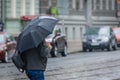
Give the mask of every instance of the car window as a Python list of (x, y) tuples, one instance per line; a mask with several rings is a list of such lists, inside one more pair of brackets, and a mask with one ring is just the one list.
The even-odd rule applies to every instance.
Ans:
[(5, 41), (4, 35), (0, 35), (0, 43), (4, 43)]
[(54, 31), (53, 29), (53, 34), (62, 33), (62, 27), (60, 26), (55, 26)]
[(109, 28), (105, 27), (102, 28), (101, 27), (98, 33), (100, 35), (109, 35)]
[(93, 28), (87, 28), (86, 30), (86, 34), (91, 35), (108, 35), (109, 31), (110, 30), (106, 27), (95, 27)]
[(86, 30), (86, 34), (90, 35), (97, 34), (98, 34), (98, 32), (99, 28), (87, 28)]

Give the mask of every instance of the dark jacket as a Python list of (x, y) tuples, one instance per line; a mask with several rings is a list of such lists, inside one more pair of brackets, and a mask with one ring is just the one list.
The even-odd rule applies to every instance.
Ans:
[(42, 56), (42, 54), (44, 53), (40, 52), (41, 46), (43, 46), (43, 44), (40, 44), (39, 47), (30, 49), (24, 52), (22, 56), (24, 61), (26, 65), (26, 67), (25, 65), (26, 70), (45, 70), (46, 69), (47, 61), (47, 54), (46, 56)]

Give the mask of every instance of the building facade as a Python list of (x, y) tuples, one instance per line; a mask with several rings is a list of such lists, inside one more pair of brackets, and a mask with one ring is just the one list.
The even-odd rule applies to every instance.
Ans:
[[(92, 25), (98, 26), (105, 25), (109, 25), (114, 26), (118, 25), (118, 20), (115, 15), (116, 9), (116, 5), (115, 1), (117, 0), (0, 0), (0, 3), (1, 1), (5, 1), (4, 4), (4, 9), (5, 30), (12, 34), (16, 36), (17, 35), (20, 33), (23, 26), (21, 23), (21, 16), (26, 15), (37, 15), (46, 13), (47, 10), (52, 6), (56, 7), (58, 9), (58, 13), (57, 17), (60, 18), (60, 23), (59, 21), (58, 26), (62, 26), (63, 28), (63, 34), (64, 32), (67, 36), (67, 40), (70, 41), (80, 41), (85, 29), (86, 24), (87, 26), (86, 20), (86, 16), (87, 14), (86, 9), (86, 5), (87, 1), (91, 1), (91, 21)], [(0, 16), (2, 13), (2, 7), (1, 9), (0, 7)], [(1, 8), (3, 5), (2, 2), (0, 5), (0, 6)], [(1, 19), (2, 19), (2, 15), (0, 18)]]
[[(90, 15), (88, 14), (87, 14), (90, 10), (86, 10), (87, 5), (89, 5), (91, 4), (91, 12), (91, 16), (88, 18), (92, 18), (89, 20), (91, 20), (91, 24), (94, 26), (100, 26), (104, 25), (117, 26), (119, 22), (118, 23), (118, 18), (116, 18), (116, 0), (48, 0), (50, 1), (46, 0), (39, 0), (42, 1), (40, 2), (45, 1), (43, 2), (47, 4), (43, 6), (43, 5), (41, 2), (40, 9), (40, 13), (44, 13), (46, 9), (47, 10), (50, 6), (54, 6), (57, 7), (58, 11), (58, 16), (61, 20), (60, 24), (58, 24), (63, 26), (64, 30), (63, 32), (67, 35), (67, 39), (70, 41), (80, 41), (85, 29), (85, 27), (87, 24), (86, 16)], [(87, 1), (90, 1), (90, 4), (87, 4)], [(87, 6), (89, 7), (90, 7), (90, 6)]]
[[(2, 11), (3, 13), (2, 7), (4, 7), (4, 18), (3, 22), (5, 23), (5, 27), (4, 25), (5, 31), (6, 31), (14, 35), (15, 36), (16, 36), (20, 33), (23, 26), (22, 27), (21, 20), (21, 16), (28, 15), (38, 15), (39, 13), (39, 0), (0, 0), (0, 4), (1, 2), (0, 7), (0, 15), (3, 16)], [(0, 17), (1, 22), (2, 21), (2, 17)]]

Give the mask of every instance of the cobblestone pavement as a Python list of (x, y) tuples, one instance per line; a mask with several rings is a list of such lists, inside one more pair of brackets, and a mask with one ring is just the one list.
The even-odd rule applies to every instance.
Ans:
[[(120, 80), (120, 55), (119, 50), (115, 51), (109, 52), (104, 51), (100, 52), (94, 51), (96, 52), (88, 52), (84, 53), (82, 52), (74, 54), (71, 54), (66, 57), (49, 58), (48, 63), (47, 69), (45, 73), (45, 79), (48, 80)], [(17, 70), (12, 63), (6, 63), (8, 64), (1, 63), (0, 66), (0, 80), (28, 80), (25, 74), (18, 72)]]
[[(55, 69), (54, 67), (46, 71), (46, 80), (120, 80), (120, 55), (119, 51), (114, 51), (112, 52), (96, 52), (84, 54), (79, 54), (79, 55), (77, 54), (73, 57), (69, 57), (67, 60), (63, 58), (61, 63), (60, 63), (57, 61), (59, 64), (55, 64), (60, 66), (56, 67)], [(53, 62), (52, 59), (51, 62)], [(66, 61), (69, 60), (71, 61)], [(64, 64), (65, 63), (67, 64)]]
[(105, 62), (97, 63), (86, 65), (85, 64), (80, 66), (78, 65), (73, 67), (65, 68), (58, 69), (54, 70), (55, 69), (47, 71), (46, 74), (46, 80), (111, 80), (115, 79), (113, 80), (117, 79), (120, 80), (120, 68), (119, 70), (120, 66), (120, 59), (117, 60)]

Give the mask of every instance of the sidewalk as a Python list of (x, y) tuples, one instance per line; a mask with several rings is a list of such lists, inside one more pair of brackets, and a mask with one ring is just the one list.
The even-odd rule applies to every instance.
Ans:
[[(74, 53), (77, 52), (82, 51), (82, 45), (80, 41), (69, 41), (67, 42), (68, 46), (67, 44), (68, 48), (68, 54)], [(48, 56), (49, 57), (51, 57), (50, 53)]]
[(82, 50), (82, 45), (81, 41), (68, 41), (68, 53), (70, 53), (77, 52)]

